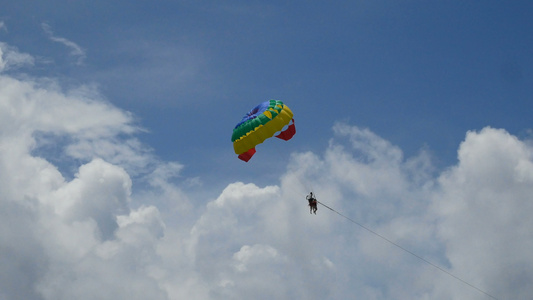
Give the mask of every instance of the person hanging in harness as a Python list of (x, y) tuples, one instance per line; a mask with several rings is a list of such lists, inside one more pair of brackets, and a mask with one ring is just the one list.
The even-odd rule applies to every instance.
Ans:
[(305, 198), (308, 200), (310, 209), (310, 214), (314, 213), (315, 214), (316, 214), (317, 208), (317, 200), (314, 195), (313, 192), (309, 192), (311, 193)]

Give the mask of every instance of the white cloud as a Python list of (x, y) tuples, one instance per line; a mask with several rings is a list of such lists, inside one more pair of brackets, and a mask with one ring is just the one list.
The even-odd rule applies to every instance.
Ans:
[[(478, 132), (469, 132), (459, 148), (457, 164), (435, 177), (430, 156), (422, 150), (416, 157), (405, 158), (401, 150), (369, 130), (340, 123), (334, 127), (334, 134), (323, 156), (312, 153), (294, 153), (278, 185), (260, 187), (253, 183), (229, 183), (215, 200), (194, 199), (172, 182), (181, 176), (182, 164), (160, 161), (133, 136), (139, 130), (130, 114), (102, 100), (97, 91), (87, 87), (66, 91), (50, 80), (19, 79), (0, 74), (0, 240), (0, 299), (345, 299), (356, 296), (364, 299), (486, 299), (490, 297), (407, 253), (322, 206), (316, 215), (309, 215), (304, 195), (313, 189), (319, 200), (475, 286), (501, 299), (528, 299), (532, 292), (533, 265), (531, 224), (533, 177), (532, 146), (501, 129), (486, 128)], [(64, 162), (75, 168), (71, 179), (60, 171)], [(59, 149), (51, 155), (45, 146), (56, 142)], [(147, 184), (135, 189), (139, 182)]]
[(257, 244), (252, 246), (246, 245), (242, 246), (240, 250), (233, 255), (233, 258), (236, 264), (235, 265), (236, 270), (240, 272), (246, 272), (250, 266), (253, 267), (257, 267), (258, 264), (265, 264), (265, 260), (267, 265), (271, 263), (270, 261), (284, 260), (281, 257), (280, 259), (278, 251), (274, 248), (270, 246), (266, 245)]
[[(7, 70), (14, 69), (25, 66), (30, 66), (34, 64), (34, 59), (29, 54), (21, 53), (15, 48), (8, 45), (4, 43), (0, 42), (0, 73), (1, 73)], [(0, 30), (2, 27), (0, 25)]]
[[(144, 251), (148, 257), (144, 264), (148, 267), (151, 257), (157, 257), (153, 241), (162, 238), (164, 226), (156, 208), (152, 206), (133, 208), (130, 204), (132, 181), (126, 170), (135, 169), (135, 160), (152, 161), (150, 155), (130, 145), (106, 150), (106, 146), (121, 142), (118, 136), (129, 136), (138, 130), (132, 123), (131, 116), (96, 97), (97, 93), (85, 87), (64, 92), (51, 80), (16, 79), (0, 74), (0, 203), (6, 215), (2, 219), (0, 238), (5, 246), (0, 247), (1, 256), (5, 262), (3, 272), (10, 275), (0, 282), (3, 299), (47, 299), (98, 298), (165, 299), (165, 294), (144, 267), (139, 254)], [(75, 177), (68, 182), (42, 150), (40, 158), (34, 154), (44, 142), (63, 141), (64, 150), (59, 152), (63, 160), (74, 157), (82, 162)], [(91, 142), (100, 143), (101, 153), (81, 153), (72, 150), (76, 145)], [(112, 164), (106, 161), (119, 161), (122, 165)], [(125, 282), (133, 285), (127, 289), (123, 288)], [(128, 159), (134, 161), (132, 168)]]
[[(435, 209), (441, 222), (439, 226), (439, 235), (446, 242), (448, 259), (452, 265), (452, 272), (470, 277), (472, 283), (489, 290), (503, 298), (514, 299), (526, 299), (533, 294), (533, 256), (530, 251), (533, 247), (533, 234), (530, 229), (533, 225), (531, 214), (533, 210), (533, 178), (526, 174), (533, 172), (533, 148), (501, 129), (486, 128), (481, 131), (468, 133), (458, 152), (459, 164), (440, 176), (442, 191), (435, 200)], [(453, 292), (453, 297), (458, 297), (457, 292)]]
[(54, 34), (50, 26), (46, 23), (42, 23), (41, 26), (43, 30), (52, 41), (62, 44), (65, 46), (70, 49), (70, 55), (76, 58), (76, 64), (81, 65), (84, 61), (86, 57), (86, 54), (84, 49), (74, 42), (71, 41), (63, 37), (59, 37)]
[(108, 239), (112, 237), (118, 225), (115, 219), (117, 215), (127, 213), (128, 201), (131, 191), (131, 180), (129, 176), (123, 169), (107, 163), (100, 159), (95, 159), (89, 163), (80, 167), (79, 172), (76, 178), (54, 191), (45, 201), (54, 208), (55, 213), (68, 222), (73, 222), (84, 221), (89, 219), (95, 221), (98, 227), (99, 236)]

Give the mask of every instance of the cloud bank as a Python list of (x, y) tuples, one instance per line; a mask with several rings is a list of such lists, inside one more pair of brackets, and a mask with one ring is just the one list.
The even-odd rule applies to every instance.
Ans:
[[(406, 158), (400, 149), (369, 130), (343, 123), (334, 126), (333, 135), (323, 154), (294, 153), (284, 174), (271, 186), (260, 187), (252, 182), (229, 182), (216, 199), (193, 199), (172, 179), (180, 172), (182, 164), (158, 160), (134, 137), (140, 130), (130, 114), (108, 103), (93, 89), (82, 87), (72, 90), (62, 90), (59, 83), (47, 78), (15, 78), (0, 72), (0, 274), (0, 299), (350, 299), (486, 299), (490, 297), (390, 244), (321, 206), (317, 215), (309, 215), (304, 195), (312, 189), (321, 201), (486, 292), (500, 299), (528, 299), (533, 292), (533, 239), (531, 215), (533, 211), (533, 147), (530, 141), (521, 140), (502, 129), (487, 128), (467, 133), (458, 150), (458, 163), (443, 171), (433, 169), (430, 155), (422, 150), (417, 156)], [(2, 44), (2, 67), (31, 63), (31, 57)], [(133, 188), (144, 181), (141, 191)]]

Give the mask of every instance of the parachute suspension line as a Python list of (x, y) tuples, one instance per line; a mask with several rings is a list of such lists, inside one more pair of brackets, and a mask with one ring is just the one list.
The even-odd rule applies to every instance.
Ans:
[(480, 292), (493, 299), (498, 300), (499, 299), (485, 291), (464, 280), (457, 276), (449, 272), (435, 264), (427, 260), (422, 257), (398, 244), (382, 235), (376, 232), (356, 221), (344, 215), (330, 207), (321, 202), (317, 200), (317, 203), (325, 207), (335, 213), (351, 222), (369, 232), (377, 236), (387, 242), (408, 253), (422, 261), (439, 270), (461, 282)]

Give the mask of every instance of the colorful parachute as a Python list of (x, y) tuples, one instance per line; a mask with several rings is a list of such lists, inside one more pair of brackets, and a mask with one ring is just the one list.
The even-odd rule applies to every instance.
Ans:
[[(292, 112), (288, 106), (284, 105), (282, 101), (276, 100), (270, 100), (262, 103), (255, 107), (245, 115), (239, 123), (234, 128), (232, 136), (232, 140), (235, 152), (241, 160), (248, 162), (256, 151), (255, 146), (263, 142), (267, 139), (273, 136), (277, 132), (282, 131), (276, 137), (287, 141), (293, 137), (296, 131)], [(285, 130), (281, 131), (287, 124), (288, 126)]]

